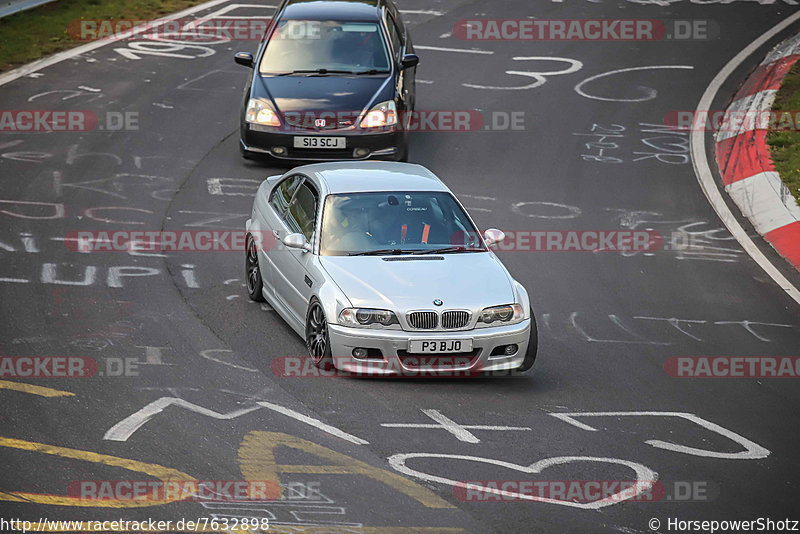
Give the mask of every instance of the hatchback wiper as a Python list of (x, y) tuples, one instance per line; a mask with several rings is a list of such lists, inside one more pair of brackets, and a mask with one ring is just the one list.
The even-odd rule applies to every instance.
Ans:
[(360, 256), (383, 255), (398, 255), (408, 252), (401, 249), (379, 249), (377, 250), (373, 250), (357, 252), (352, 252), (347, 255), (349, 256)]
[(472, 252), (484, 252), (480, 249), (468, 248), (461, 246), (453, 246), (444, 248), (416, 251), (412, 253), (414, 254), (422, 255), (427, 254), (453, 253)]

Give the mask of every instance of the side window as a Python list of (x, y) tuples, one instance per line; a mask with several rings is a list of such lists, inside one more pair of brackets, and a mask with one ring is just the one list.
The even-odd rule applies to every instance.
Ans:
[(287, 224), (293, 232), (298, 232), (304, 234), (307, 240), (311, 240), (314, 230), (318, 201), (318, 196), (312, 185), (306, 180), (298, 189), (290, 205), (285, 218)]
[(402, 40), (401, 35), (391, 15), (387, 13), (385, 21), (392, 47), (394, 56), (396, 60), (399, 60), (402, 52)]
[(389, 0), (386, 2), (389, 15), (394, 21), (396, 26), (399, 31), (401, 38), (405, 36), (405, 27), (400, 13), (397, 7), (394, 3)]
[(285, 179), (273, 190), (270, 196), (269, 202), (280, 216), (283, 216), (290, 202), (295, 191), (301, 182), (302, 180), (302, 176), (295, 175)]

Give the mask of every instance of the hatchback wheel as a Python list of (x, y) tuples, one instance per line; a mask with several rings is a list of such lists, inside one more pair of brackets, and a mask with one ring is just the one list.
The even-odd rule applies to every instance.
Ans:
[(306, 325), (306, 344), (309, 355), (316, 366), (325, 368), (329, 367), (331, 356), (331, 350), (327, 324), (323, 309), (319, 301), (313, 300), (308, 310)]
[(262, 292), (263, 286), (263, 282), (260, 271), (258, 261), (258, 247), (252, 235), (248, 234), (246, 242), (246, 256), (245, 263), (246, 285), (249, 298), (254, 301), (261, 302), (265, 300)]

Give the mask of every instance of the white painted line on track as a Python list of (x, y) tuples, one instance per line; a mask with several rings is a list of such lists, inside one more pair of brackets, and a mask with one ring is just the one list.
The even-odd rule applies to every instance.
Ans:
[(229, 15), (225, 15), (229, 12), (237, 9), (244, 8), (273, 9), (277, 8), (277, 5), (240, 4), (234, 3), (223, 7), (218, 10), (208, 14), (201, 20), (189, 22), (183, 26), (184, 30), (192, 29), (217, 18), (221, 18), (233, 20), (249, 20), (254, 19), (259, 20), (265, 17), (254, 15), (239, 16)]
[(475, 49), (466, 49), (456, 48), (440, 47), (424, 45), (415, 45), (414, 47), (415, 49), (436, 51), (448, 52), (463, 53), (485, 55), (492, 55), (495, 53), (492, 51), (483, 50)]
[(369, 442), (345, 432), (337, 428), (327, 424), (319, 420), (302, 414), (298, 412), (279, 405), (264, 401), (259, 401), (258, 405), (282, 414), (319, 429), (325, 432), (358, 445), (367, 445)]
[(695, 67), (688, 65), (652, 65), (648, 66), (633, 67), (617, 69), (598, 74), (585, 79), (574, 86), (574, 90), (580, 95), (586, 98), (600, 101), (613, 102), (625, 102), (630, 103), (647, 101), (656, 97), (656, 92), (652, 89), (647, 89), (647, 96), (642, 98), (616, 98), (602, 97), (589, 94), (583, 90), (583, 86), (596, 80), (607, 77), (623, 73), (649, 70), (672, 69), (684, 69), (691, 70)]
[[(390, 456), (388, 460), (393, 469), (403, 474), (429, 482), (439, 483), (457, 487), (462, 486), (474, 491), (489, 493), (514, 500), (547, 503), (583, 509), (595, 510), (633, 499), (641, 493), (648, 493), (658, 478), (658, 473), (641, 464), (625, 460), (613, 458), (580, 456), (546, 458), (527, 465), (516, 464), (496, 459), (477, 456), (435, 453), (403, 453)], [(485, 464), (528, 474), (538, 474), (551, 467), (577, 463), (588, 463), (621, 465), (629, 468), (636, 473), (636, 481), (631, 487), (603, 499), (589, 502), (577, 502), (566, 500), (548, 498), (528, 492), (520, 493), (493, 487), (486, 487), (476, 483), (458, 481), (415, 470), (406, 465), (407, 461), (416, 458), (423, 458), (445, 460), (457, 460)]]
[[(221, 352), (232, 353), (233, 351), (226, 349), (208, 349), (200, 351), (200, 356), (210, 361), (218, 363), (237, 369), (249, 372), (257, 373), (258, 370), (234, 364), (211, 356), (211, 353), (216, 353)], [(239, 295), (231, 295), (226, 298), (231, 301), (231, 297), (239, 297)]]
[(433, 409), (422, 409), (423, 413), (435, 421), (438, 424), (396, 423), (382, 423), (381, 426), (388, 428), (408, 428), (431, 429), (443, 429), (454, 435), (458, 439), (463, 442), (474, 443), (478, 443), (481, 441), (468, 430), (516, 431), (529, 431), (533, 429), (526, 427), (519, 427), (484, 425), (463, 425), (459, 424), (447, 417), (437, 410)]
[(442, 11), (434, 10), (406, 10), (400, 9), (399, 12), (403, 14), (420, 15), (426, 15), (441, 16), (445, 14)]
[(212, 418), (222, 420), (229, 420), (259, 409), (259, 406), (253, 406), (226, 413), (219, 413), (179, 398), (169, 397), (162, 397), (122, 420), (116, 424), (105, 433), (103, 439), (113, 441), (125, 441), (142, 426), (169, 406), (176, 406)]
[[(707, 153), (705, 143), (705, 133), (693, 130), (690, 134), (691, 159), (700, 186), (709, 202), (724, 224), (748, 254), (794, 301), (800, 304), (800, 292), (769, 260), (748, 235), (725, 202), (715, 180), (707, 159)], [(714, 78), (706, 89), (698, 104), (695, 116), (703, 110), (709, 110), (721, 86), (741, 64), (761, 46), (783, 30), (800, 19), (800, 12), (797, 12), (776, 25), (752, 42), (727, 63)]]
[(147, 422), (170, 406), (174, 406), (218, 420), (231, 420), (262, 408), (266, 408), (282, 414), (319, 429), (327, 433), (358, 445), (368, 444), (367, 441), (347, 433), (323, 422), (277, 404), (264, 401), (257, 402), (255, 406), (251, 406), (226, 413), (220, 413), (177, 397), (162, 397), (151, 403), (117, 423), (106, 432), (103, 439), (113, 441), (125, 441)]
[(766, 458), (770, 454), (769, 450), (734, 432), (691, 413), (679, 412), (636, 411), (628, 412), (584, 412), (562, 413), (554, 412), (549, 415), (583, 430), (597, 432), (596, 428), (576, 420), (580, 417), (672, 417), (684, 419), (692, 422), (705, 429), (723, 436), (742, 446), (746, 450), (739, 452), (720, 452), (707, 450), (653, 439), (644, 442), (656, 448), (697, 456), (723, 459), (750, 460)]
[[(0, 86), (4, 85), (21, 77), (29, 75), (49, 66), (94, 50), (110, 44), (118, 44), (119, 40), (105, 39), (76, 47), (30, 63), (8, 72), (0, 76)], [(152, 29), (153, 25), (189, 15), (203, 10), (230, 1), (228, 0), (213, 0), (190, 8), (158, 19), (151, 25), (144, 25), (140, 28), (132, 28), (131, 33), (135, 35), (147, 30)]]

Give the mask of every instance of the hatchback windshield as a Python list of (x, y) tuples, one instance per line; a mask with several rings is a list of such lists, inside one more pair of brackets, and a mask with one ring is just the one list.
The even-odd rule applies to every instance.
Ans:
[(323, 215), (321, 234), (321, 254), (331, 256), (376, 254), (374, 255), (410, 253), (420, 254), (437, 252), (444, 253), (473, 252), (486, 251), (475, 228), (463, 210), (450, 193), (443, 192), (383, 192), (379, 193), (354, 193), (329, 195), (326, 200)]
[(280, 21), (267, 46), (260, 65), (260, 73), (265, 74), (317, 73), (334, 72), (358, 73), (389, 72), (389, 58), (381, 31), (377, 23), (308, 20), (284, 20)]

